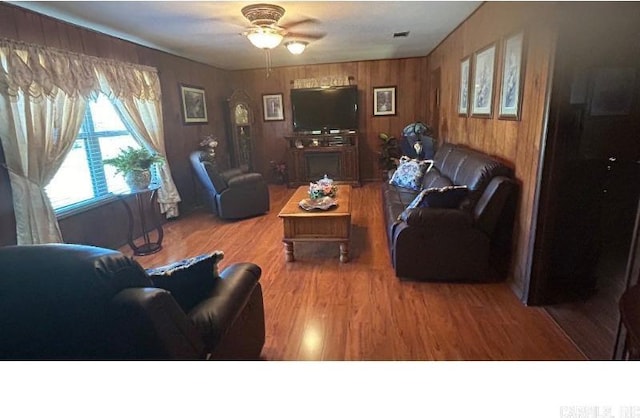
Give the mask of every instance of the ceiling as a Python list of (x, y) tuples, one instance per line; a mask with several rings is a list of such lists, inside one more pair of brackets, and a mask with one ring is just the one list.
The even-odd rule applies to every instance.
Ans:
[[(319, 1), (313, 2), (280, 1), (271, 3), (284, 7), (286, 11), (278, 23), (292, 33), (285, 40), (301, 39), (310, 41), (303, 55), (291, 55), (282, 44), (271, 52), (272, 67), (426, 56), (480, 5), (480, 1), (347, 1), (341, 2)], [(205, 1), (14, 1), (15, 5), (139, 44), (228, 70), (263, 68), (265, 64), (265, 54), (250, 44), (242, 33), (250, 25), (240, 11), (244, 6), (260, 2)], [(409, 31), (409, 37), (394, 38), (393, 33)]]

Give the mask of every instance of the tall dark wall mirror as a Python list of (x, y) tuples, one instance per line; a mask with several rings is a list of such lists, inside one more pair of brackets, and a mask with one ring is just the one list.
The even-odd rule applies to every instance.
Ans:
[(252, 153), (252, 128), (254, 120), (250, 97), (243, 90), (235, 90), (232, 95), (228, 100), (229, 109), (230, 137), (232, 154), (232, 165), (235, 167), (245, 168), (253, 170)]

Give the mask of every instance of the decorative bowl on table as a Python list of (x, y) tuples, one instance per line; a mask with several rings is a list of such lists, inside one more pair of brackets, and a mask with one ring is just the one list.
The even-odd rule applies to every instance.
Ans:
[(327, 210), (337, 205), (337, 201), (333, 198), (328, 196), (324, 196), (316, 199), (306, 198), (299, 202), (299, 206), (303, 209), (308, 211), (315, 210)]

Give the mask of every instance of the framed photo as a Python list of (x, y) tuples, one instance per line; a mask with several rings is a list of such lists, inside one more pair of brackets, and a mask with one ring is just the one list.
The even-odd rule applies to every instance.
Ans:
[(590, 108), (590, 116), (621, 116), (630, 114), (635, 90), (636, 69), (632, 67), (626, 68), (600, 68), (594, 71), (592, 79), (592, 88)]
[(460, 67), (460, 80), (459, 101), (459, 105), (458, 112), (460, 116), (468, 116), (469, 108), (469, 90), (470, 68), (470, 57), (466, 57), (461, 60)]
[(262, 94), (263, 108), (263, 113), (264, 121), (280, 121), (284, 120), (283, 94)]
[(208, 123), (208, 120), (206, 104), (205, 91), (203, 88), (181, 84), (180, 85), (180, 93), (182, 101), (182, 106), (183, 124), (201, 124)]
[(493, 44), (473, 54), (473, 66), (474, 70), (473, 79), (471, 107), (471, 116), (492, 118), (493, 83), (494, 85), (494, 72), (496, 52), (496, 45)]
[(374, 112), (374, 116), (381, 116), (396, 115), (396, 86), (388, 86), (386, 87), (375, 87), (373, 90), (373, 97), (374, 101), (373, 106)]
[(502, 78), (499, 111), (498, 117), (502, 119), (509, 119), (520, 120), (520, 111), (523, 80), (523, 41), (524, 37), (522, 32), (517, 34), (506, 39), (503, 44)]

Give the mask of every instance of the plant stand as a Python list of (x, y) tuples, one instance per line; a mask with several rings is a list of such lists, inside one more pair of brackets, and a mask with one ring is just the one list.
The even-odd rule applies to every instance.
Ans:
[[(145, 189), (133, 190), (129, 192), (117, 195), (119, 199), (123, 204), (128, 216), (128, 235), (127, 240), (130, 247), (133, 251), (134, 255), (143, 256), (155, 253), (162, 249), (163, 231), (162, 226), (156, 215), (154, 208), (157, 200), (157, 191), (159, 186), (155, 185)], [(142, 245), (136, 245), (133, 236), (134, 234), (135, 224), (133, 212), (126, 198), (131, 195), (135, 196), (138, 212), (141, 231), (144, 242)], [(153, 221), (157, 235), (156, 240), (152, 242), (146, 223), (147, 223), (145, 211), (144, 197), (149, 191), (151, 194), (148, 200), (151, 211), (154, 217)]]

